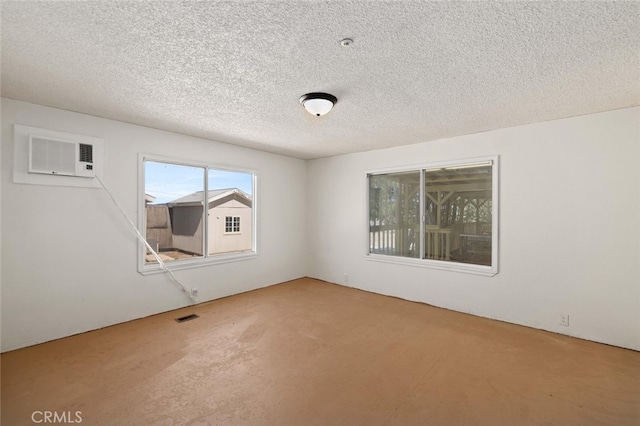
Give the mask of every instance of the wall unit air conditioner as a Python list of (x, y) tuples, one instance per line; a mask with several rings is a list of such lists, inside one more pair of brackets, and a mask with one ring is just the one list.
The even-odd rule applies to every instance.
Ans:
[(49, 137), (29, 135), (29, 164), (28, 169), (29, 173), (36, 173), (54, 175), (72, 176), (93, 178), (95, 174), (93, 158), (93, 144), (81, 143), (76, 141), (56, 139)]

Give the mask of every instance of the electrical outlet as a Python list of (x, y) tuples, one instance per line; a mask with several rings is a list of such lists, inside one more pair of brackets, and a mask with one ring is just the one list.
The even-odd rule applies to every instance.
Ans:
[(349, 276), (348, 274), (344, 274), (344, 283), (347, 284), (349, 283)]
[(192, 288), (191, 291), (191, 295), (193, 298), (197, 298), (198, 296), (198, 289), (196, 288)]
[(561, 320), (560, 325), (562, 326), (569, 327), (570, 323), (570, 316), (568, 315), (561, 315)]

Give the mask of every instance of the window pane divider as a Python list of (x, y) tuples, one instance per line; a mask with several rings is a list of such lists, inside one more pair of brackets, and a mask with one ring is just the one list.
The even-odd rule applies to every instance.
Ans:
[(420, 171), (420, 192), (419, 209), (420, 225), (419, 248), (420, 246), (419, 255), (420, 259), (425, 259), (426, 255), (425, 251), (425, 242), (426, 220), (426, 210), (425, 212), (426, 201), (425, 197), (426, 195), (425, 180), (426, 178), (424, 169)]
[(209, 167), (205, 165), (204, 170), (204, 185), (203, 216), (203, 231), (205, 236), (206, 236), (203, 240), (203, 248), (204, 258), (208, 258), (210, 256), (209, 251), (209, 207), (208, 203), (209, 195), (208, 183), (209, 179)]

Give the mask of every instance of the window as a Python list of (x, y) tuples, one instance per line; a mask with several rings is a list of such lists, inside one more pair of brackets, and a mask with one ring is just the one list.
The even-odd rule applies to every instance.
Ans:
[(433, 164), (415, 169), (368, 174), (368, 253), (371, 259), (403, 262), (409, 258), (412, 263), (444, 269), (453, 269), (490, 275), (497, 274), (497, 157)]
[(225, 219), (225, 233), (236, 233), (240, 232), (240, 217), (238, 216), (227, 216)]
[[(206, 165), (185, 163), (141, 155), (142, 182), (141, 195), (142, 214), (141, 221), (145, 238), (167, 266), (179, 268), (252, 257), (256, 253), (255, 234), (255, 186), (256, 176), (254, 172), (219, 168)], [(157, 271), (159, 265), (154, 255), (142, 246), (140, 266), (141, 271)], [(242, 221), (243, 233), (239, 232)]]

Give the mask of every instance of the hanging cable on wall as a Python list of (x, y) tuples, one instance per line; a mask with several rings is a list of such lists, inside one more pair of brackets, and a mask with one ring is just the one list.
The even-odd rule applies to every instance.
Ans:
[(150, 245), (134, 223), (127, 215), (123, 208), (121, 207), (112, 194), (98, 176), (96, 174), (95, 178), (105, 191), (111, 200), (129, 224), (131, 228), (135, 233), (138, 239), (144, 244), (147, 249), (155, 258), (160, 266), (185, 293), (189, 297), (193, 304), (197, 304), (197, 298), (193, 296), (187, 288), (171, 271), (166, 265), (157, 252)]

